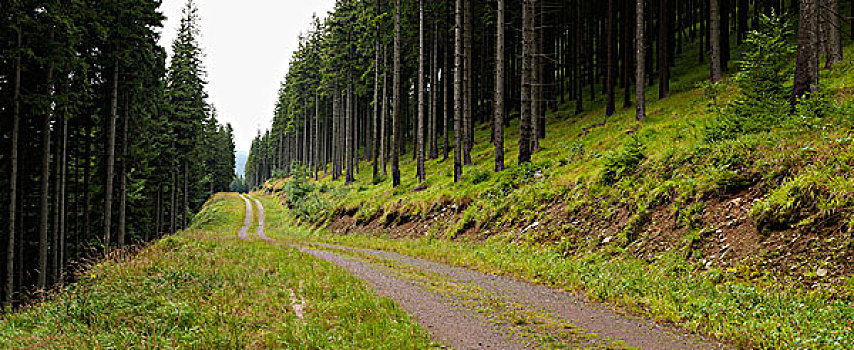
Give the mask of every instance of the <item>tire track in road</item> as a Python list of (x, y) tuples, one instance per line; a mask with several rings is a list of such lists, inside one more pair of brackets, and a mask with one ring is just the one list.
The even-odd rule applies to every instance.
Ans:
[(240, 229), (238, 235), (240, 239), (248, 239), (248, 230), (251, 225), (252, 221), (252, 205), (250, 201), (247, 197), (242, 194), (238, 195), (244, 200), (245, 204), (245, 217), (243, 225)]
[(273, 241), (269, 237), (265, 235), (264, 231), (265, 217), (265, 211), (263, 206), (261, 202), (256, 198), (246, 195), (250, 198), (254, 200), (257, 205), (259, 213), (258, 220), (257, 235), (266, 241), (270, 242)]

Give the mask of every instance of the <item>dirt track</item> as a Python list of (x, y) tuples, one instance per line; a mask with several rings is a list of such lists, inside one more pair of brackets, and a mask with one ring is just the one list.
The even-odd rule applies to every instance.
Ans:
[(265, 235), (264, 231), (265, 219), (265, 211), (263, 206), (261, 202), (256, 198), (252, 198), (251, 196), (246, 196), (254, 200), (258, 207), (259, 215), (257, 233), (259, 237), (267, 241), (273, 241), (269, 237)]
[[(624, 315), (605, 305), (590, 302), (575, 294), (521, 281), (508, 277), (489, 274), (389, 252), (315, 243), (310, 243), (296, 248), (337, 265), (369, 284), (379, 295), (391, 298), (432, 334), (435, 340), (458, 349), (490, 349), (577, 348), (706, 349), (721, 349), (729, 347), (645, 318)], [(270, 242), (282, 245), (263, 234), (264, 209), (260, 202), (253, 198), (258, 205), (259, 215), (258, 236)], [(244, 198), (247, 204), (247, 217), (251, 217), (248, 198)], [(249, 226), (245, 223), (243, 233)]]
[(240, 229), (238, 235), (239, 239), (248, 239), (248, 230), (251, 225), (252, 221), (252, 205), (249, 199), (242, 194), (239, 196), (244, 200), (245, 204), (245, 217), (243, 225)]

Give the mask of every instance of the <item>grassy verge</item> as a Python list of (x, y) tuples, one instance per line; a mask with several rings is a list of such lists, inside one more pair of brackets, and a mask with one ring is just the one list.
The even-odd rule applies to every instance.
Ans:
[(835, 297), (821, 290), (808, 290), (773, 280), (739, 280), (733, 270), (702, 270), (686, 263), (682, 257), (672, 254), (650, 263), (616, 252), (602, 252), (578, 256), (565, 256), (555, 247), (503, 240), (498, 236), (482, 241), (468, 241), (427, 238), (389, 240), (382, 237), (331, 234), (324, 230), (296, 225), (275, 198), (260, 196), (275, 218), (271, 223), (270, 235), (275, 238), (303, 242), (314, 241), (386, 250), (477, 269), (485, 272), (510, 274), (529, 281), (582, 292), (593, 300), (612, 302), (657, 320), (675, 323), (688, 329), (729, 341), (742, 348), (792, 348), (841, 349), (854, 347), (854, 305), (848, 300)]
[[(191, 229), (161, 240), (133, 256), (115, 257), (93, 267), (80, 278), (80, 282), (66, 288), (45, 302), (5, 316), (0, 322), (0, 348), (178, 348), (218, 349), (247, 348), (326, 348), (330, 349), (397, 348), (428, 348), (433, 347), (425, 331), (421, 329), (388, 299), (376, 297), (358, 280), (336, 267), (290, 248), (266, 244), (258, 240), (245, 241), (235, 239), (243, 218), (243, 202), (234, 194), (221, 194), (214, 197), (197, 217)], [(304, 318), (298, 317), (291, 305), (291, 290), (304, 306)]]

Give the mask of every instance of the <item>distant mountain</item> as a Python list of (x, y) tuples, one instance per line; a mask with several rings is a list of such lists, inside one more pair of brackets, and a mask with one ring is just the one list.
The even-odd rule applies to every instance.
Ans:
[(238, 151), (235, 153), (236, 161), (236, 174), (237, 174), (242, 177), (245, 176), (245, 166), (247, 162), (248, 156), (248, 152), (242, 151)]

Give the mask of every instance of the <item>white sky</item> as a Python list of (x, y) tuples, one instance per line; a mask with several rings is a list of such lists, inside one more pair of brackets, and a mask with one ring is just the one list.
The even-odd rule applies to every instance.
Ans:
[[(207, 72), (209, 100), (217, 109), (219, 122), (230, 123), (234, 126), (236, 151), (248, 151), (258, 130), (266, 130), (271, 124), (279, 86), (286, 73), (291, 55), (298, 46), (298, 35), (307, 31), (314, 13), (323, 19), (334, 6), (335, 0), (195, 0), (199, 9), (201, 33), (200, 43), (205, 54), (204, 61)], [(161, 45), (171, 52), (171, 44), (175, 37), (185, 0), (163, 0), (161, 11), (167, 18), (161, 37)]]

